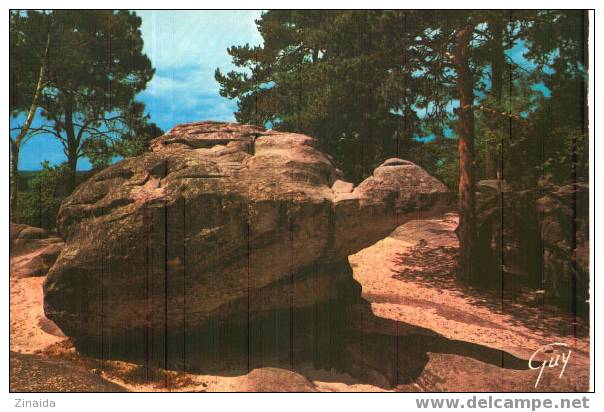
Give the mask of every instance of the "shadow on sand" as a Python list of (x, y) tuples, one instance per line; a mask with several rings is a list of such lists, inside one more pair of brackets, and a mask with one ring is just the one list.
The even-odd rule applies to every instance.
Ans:
[(312, 380), (314, 375), (320, 374), (321, 381), (368, 384), (388, 389), (404, 384), (416, 382), (429, 360), (428, 353), (456, 354), (507, 369), (528, 370), (528, 362), (502, 351), (472, 343), (448, 339), (430, 330), (405, 323), (376, 317), (367, 302), (363, 300), (343, 309), (335, 302), (303, 309), (275, 311), (251, 319), (214, 320), (203, 328), (185, 333), (176, 330), (130, 331), (127, 336), (104, 337), (102, 342), (77, 340), (75, 345), (81, 353), (101, 359), (124, 360), (141, 365), (144, 370), (151, 371), (156, 368), (183, 372), (224, 376), (237, 376), (246, 374), (255, 368), (274, 367), (294, 371)]

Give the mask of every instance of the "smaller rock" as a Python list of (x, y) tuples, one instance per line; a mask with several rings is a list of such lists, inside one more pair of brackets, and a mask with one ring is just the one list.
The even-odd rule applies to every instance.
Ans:
[(16, 224), (10, 223), (10, 276), (19, 277), (45, 276), (48, 271), (53, 264), (60, 253), (64, 245), (63, 240), (57, 236), (43, 229), (20, 224)]
[(249, 392), (317, 392), (316, 387), (306, 378), (302, 375), (291, 371), (277, 368), (267, 367), (252, 370), (246, 377), (246, 384), (244, 384), (242, 391)]
[(28, 227), (28, 225), (12, 223), (11, 221), (9, 229), (9, 239), (12, 246), (12, 242), (19, 237), (19, 235), (24, 229)]
[(336, 194), (341, 193), (350, 193), (352, 192), (354, 188), (354, 184), (352, 183), (340, 180), (336, 180), (332, 186), (332, 189)]
[(491, 195), (499, 192), (500, 188), (503, 193), (511, 191), (506, 182), (495, 179), (487, 179), (485, 180), (481, 180), (476, 183), (476, 188), (477, 192)]
[(390, 158), (383, 162), (381, 166), (416, 166), (413, 162), (406, 160), (405, 160), (398, 158)]
[(10, 392), (128, 392), (125, 388), (104, 379), (92, 372), (63, 360), (48, 359), (38, 356), (18, 353), (10, 351)]

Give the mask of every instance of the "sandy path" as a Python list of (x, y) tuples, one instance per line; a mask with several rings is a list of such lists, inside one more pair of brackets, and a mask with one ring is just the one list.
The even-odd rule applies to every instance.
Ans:
[[(456, 216), (447, 214), (444, 218), (411, 222), (398, 228), (391, 236), (350, 257), (355, 279), (361, 283), (364, 297), (371, 302), (371, 309), (378, 318), (377, 325), (364, 325), (364, 331), (382, 336), (386, 333), (379, 324), (379, 318), (398, 321), (397, 325), (408, 325), (407, 330), (397, 328), (396, 334), (403, 344), (409, 341), (409, 336), (425, 330), (428, 335), (434, 332), (445, 339), (480, 345), (480, 347), (497, 349), (526, 360), (538, 347), (555, 342), (564, 342), (574, 350), (562, 380), (558, 378), (559, 369), (545, 370), (538, 390), (584, 390), (588, 389), (589, 341), (584, 325), (562, 315), (552, 308), (525, 305), (512, 295), (502, 298), (465, 287), (457, 283), (452, 275), (452, 253), (458, 245), (453, 231), (457, 224)], [(101, 361), (79, 356), (69, 341), (43, 314), (42, 277), (22, 278), (10, 278), (11, 292), (10, 350), (15, 352), (34, 353), (88, 370), (131, 391), (386, 391), (386, 385), (372, 384), (335, 371), (316, 370), (311, 366), (295, 371), (276, 368), (259, 368), (240, 376), (199, 375), (152, 369), (121, 361)], [(520, 370), (506, 369), (478, 360), (474, 356), (449, 350), (433, 351), (429, 348), (411, 355), (426, 357), (413, 380), (397, 386), (395, 391), (508, 391), (533, 389), (538, 370)]]
[[(385, 239), (349, 258), (357, 281), (363, 285), (363, 295), (371, 304), (373, 312), (379, 317), (396, 320), (431, 330), (447, 338), (474, 343), (503, 351), (528, 360), (534, 351), (546, 344), (561, 342), (569, 346), (573, 352), (568, 372), (577, 389), (586, 389), (589, 375), (589, 338), (585, 324), (561, 313), (555, 308), (540, 305), (528, 306), (520, 301), (525, 298), (504, 290), (503, 297), (473, 289), (459, 284), (452, 274), (454, 263), (449, 252), (459, 247), (454, 231), (457, 225), (457, 216), (452, 214), (443, 218), (420, 221), (413, 221), (401, 226)], [(454, 355), (431, 356), (431, 364), (436, 364), (438, 359), (449, 366), (438, 368), (442, 379), (448, 375), (454, 362), (443, 359)], [(455, 375), (472, 377), (462, 370)], [(433, 274), (426, 274), (426, 267), (433, 269)], [(429, 374), (430, 362), (424, 373)], [(539, 371), (529, 371), (533, 376)], [(471, 363), (476, 361), (465, 359)]]
[[(120, 361), (100, 361), (79, 356), (68, 338), (64, 336), (58, 327), (44, 316), (42, 287), (45, 277), (34, 277), (24, 278), (10, 277), (10, 350), (16, 354), (11, 356), (11, 387), (16, 391), (43, 391), (50, 390), (46, 382), (59, 382), (55, 390), (79, 391), (84, 390), (118, 390), (116, 385), (113, 389), (110, 384), (116, 384), (130, 391), (141, 392), (170, 391), (195, 392), (264, 391), (292, 391), (297, 392), (345, 390), (354, 391), (377, 391), (382, 389), (369, 385), (357, 384), (347, 375), (338, 376), (327, 372), (328, 378), (350, 383), (339, 383), (322, 387), (320, 381), (313, 383), (305, 376), (321, 377), (327, 374), (323, 371), (317, 371), (309, 368), (304, 375), (291, 371), (275, 368), (259, 368), (240, 376), (221, 376), (189, 374), (155, 369), (146, 370), (137, 364)], [(79, 373), (88, 380), (79, 386), (65, 371), (75, 376)], [(19, 354), (36, 354), (42, 356), (42, 361), (34, 364), (35, 358), (24, 358)], [(103, 377), (109, 384), (94, 380), (94, 376)], [(44, 363), (43, 358), (48, 359), (48, 365), (55, 365), (52, 369)], [(83, 372), (93, 372), (88, 376)], [(56, 376), (51, 376), (54, 369)]]
[[(402, 321), (429, 329), (449, 338), (467, 341), (504, 350), (521, 357), (530, 356), (537, 347), (550, 342), (565, 342), (576, 351), (585, 354), (589, 351), (589, 338), (585, 334), (585, 327), (579, 320), (578, 335), (574, 336), (573, 319), (561, 314), (553, 308), (516, 305), (512, 302), (459, 285), (450, 274), (447, 285), (443, 281), (431, 283), (431, 279), (421, 279), (413, 276), (414, 262), (406, 263), (405, 255), (411, 250), (411, 254), (417, 251), (418, 244), (427, 250), (458, 246), (454, 231), (458, 221), (455, 215), (449, 215), (443, 219), (435, 219), (423, 221), (414, 221), (400, 227), (389, 237), (349, 258), (356, 278), (363, 286), (363, 296), (372, 303), (372, 308), (377, 316)], [(452, 262), (442, 262), (450, 256), (434, 253), (425, 259), (434, 259), (433, 263), (420, 258), (420, 264), (434, 267), (439, 265), (445, 269), (450, 269)]]
[(10, 350), (22, 353), (37, 353), (66, 339), (56, 325), (44, 316), (43, 307), (43, 296), (42, 285), (45, 277), (38, 277), (20, 278), (10, 277)]

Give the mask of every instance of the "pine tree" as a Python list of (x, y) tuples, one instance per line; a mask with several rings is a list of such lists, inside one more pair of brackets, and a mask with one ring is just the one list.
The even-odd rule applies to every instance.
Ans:
[(50, 90), (43, 95), (40, 104), (45, 122), (40, 131), (52, 134), (62, 143), (70, 172), (69, 189), (74, 189), (78, 158), (85, 156), (86, 140), (113, 142), (130, 132), (132, 124), (132, 113), (136, 112), (141, 116), (140, 104), (134, 100), (137, 93), (144, 89), (154, 73), (150, 60), (142, 51), (143, 43), (140, 30), (141, 20), (135, 13), (121, 10), (79, 11), (55, 10), (52, 14), (54, 28), (50, 41), (58, 46), (50, 48), (48, 79), (51, 85)]

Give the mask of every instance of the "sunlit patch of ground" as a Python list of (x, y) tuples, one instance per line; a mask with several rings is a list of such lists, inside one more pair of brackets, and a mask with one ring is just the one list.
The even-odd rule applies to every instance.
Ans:
[[(11, 296), (10, 347), (13, 352), (30, 353), (84, 369), (131, 391), (381, 391), (386, 390), (409, 391), (558, 391), (587, 390), (589, 373), (589, 339), (586, 325), (556, 310), (539, 304), (539, 297), (510, 285), (502, 294), (467, 287), (456, 280), (454, 274), (454, 260), (458, 245), (454, 232), (458, 218), (453, 214), (436, 219), (410, 222), (398, 228), (389, 237), (350, 257), (355, 279), (362, 285), (364, 298), (370, 302), (374, 317), (360, 327), (367, 336), (379, 336), (370, 345), (406, 345), (416, 351), (411, 357), (421, 356), (423, 361), (411, 364), (420, 368), (414, 378), (391, 389), (379, 384), (380, 377), (362, 380), (334, 370), (316, 370), (311, 365), (298, 367), (295, 371), (272, 367), (259, 368), (238, 376), (224, 376), (193, 374), (146, 367), (127, 362), (87, 358), (79, 355), (68, 340), (43, 314), (42, 278), (10, 278)], [(538, 388), (534, 386), (539, 370), (501, 368), (494, 362), (485, 363), (471, 353), (471, 343), (484, 350), (497, 349), (512, 356), (527, 360), (535, 350), (544, 345), (555, 342), (565, 343), (573, 351), (563, 377), (559, 378), (560, 369), (545, 370)], [(422, 348), (414, 348), (414, 340), (433, 344), (422, 352)], [(388, 336), (394, 336), (394, 341), (388, 340)], [(406, 356), (398, 351), (396, 356)]]
[[(456, 280), (454, 272), (458, 242), (454, 232), (458, 222), (456, 215), (450, 214), (441, 218), (410, 222), (397, 228), (389, 237), (350, 257), (355, 279), (363, 285), (363, 296), (372, 303), (372, 310), (377, 316), (403, 322), (431, 330), (451, 339), (473, 343), (501, 350), (526, 360), (541, 346), (556, 342), (566, 343), (573, 352), (565, 374), (572, 389), (587, 390), (589, 375), (589, 337), (588, 326), (580, 319), (576, 319), (553, 307), (547, 307), (539, 303), (539, 294), (517, 288), (514, 284), (504, 285), (503, 293), (472, 288)], [(467, 374), (462, 367), (460, 375), (467, 375), (468, 380), (458, 381), (459, 388), (448, 384), (449, 390), (466, 390), (476, 386), (469, 383), (473, 380), (489, 380), (479, 373)], [(445, 365), (438, 371), (441, 380), (451, 373), (453, 362), (443, 361)], [(499, 371), (503, 377), (515, 374), (508, 371)], [(467, 358), (468, 366), (467, 371), (473, 372), (469, 365), (475, 361)], [(539, 371), (527, 371), (536, 377)], [(555, 374), (553, 369), (543, 373)], [(440, 354), (441, 358), (451, 356)]]

